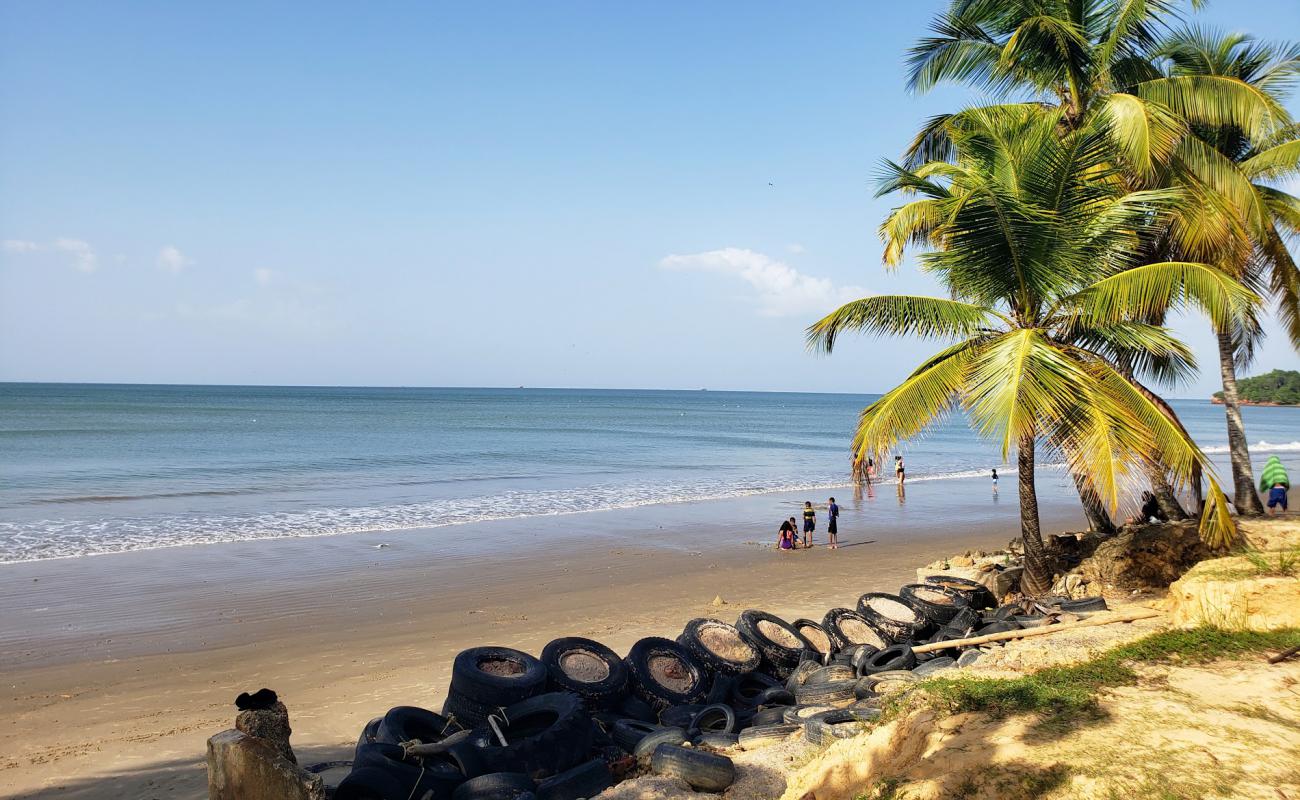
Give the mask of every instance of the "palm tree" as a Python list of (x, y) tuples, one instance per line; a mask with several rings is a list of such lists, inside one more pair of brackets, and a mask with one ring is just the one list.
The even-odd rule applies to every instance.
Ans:
[[(888, 258), (897, 260), (909, 244), (925, 246), (920, 263), (946, 286), (951, 297), (877, 296), (850, 302), (808, 328), (809, 346), (829, 353), (845, 330), (954, 340), (862, 412), (853, 443), (860, 456), (885, 453), (955, 408), (962, 407), (978, 432), (1001, 443), (1004, 459), (1014, 445), (1017, 455), (1021, 528), (1026, 568), (1021, 588), (1034, 595), (1050, 589), (1052, 575), (1041, 537), (1034, 478), (1038, 443), (1061, 457), (1089, 489), (1115, 509), (1126, 486), (1129, 465), (1156, 458), (1184, 483), (1207, 460), (1181, 428), (1163, 412), (1143, 385), (1114, 366), (1115, 353), (1130, 358), (1132, 374), (1167, 380), (1193, 368), (1192, 354), (1167, 329), (1140, 320), (1186, 302), (1197, 305), (1223, 326), (1244, 315), (1256, 299), (1250, 291), (1211, 265), (1184, 262), (1142, 263), (1140, 232), (1159, 224), (1161, 212), (1181, 201), (1175, 190), (1129, 191), (1113, 168), (1114, 152), (1102, 126), (1085, 126), (1061, 133), (1065, 112), (1049, 115), (1004, 108), (973, 110), (952, 140), (955, 157), (909, 169), (892, 163), (879, 192), (919, 196), (894, 210), (880, 228)], [(1209, 494), (1201, 524), (1202, 536), (1217, 547), (1231, 542), (1234, 528), (1222, 490), (1209, 472)]]
[[(1290, 126), (1257, 143), (1234, 125), (1194, 125), (1195, 135), (1218, 153), (1240, 173), (1237, 192), (1224, 204), (1207, 203), (1201, 209), (1213, 215), (1224, 211), (1245, 236), (1225, 236), (1202, 248), (1183, 247), (1179, 236), (1171, 240), (1171, 251), (1185, 256), (1210, 258), (1247, 285), (1263, 288), (1276, 300), (1278, 311), (1293, 345), (1300, 350), (1300, 273), (1286, 245), (1283, 234), (1300, 232), (1300, 200), (1269, 183), (1300, 173), (1300, 131)], [(1167, 75), (1178, 77), (1220, 76), (1235, 79), (1280, 101), (1300, 76), (1300, 46), (1263, 44), (1244, 34), (1227, 34), (1188, 27), (1168, 36), (1154, 52)], [(1255, 488), (1246, 434), (1240, 409), (1236, 370), (1249, 364), (1260, 334), (1259, 321), (1253, 316), (1231, 330), (1216, 330), (1236, 506), (1239, 514), (1262, 515), (1263, 508)]]
[[(1266, 286), (1278, 301), (1294, 342), (1300, 347), (1300, 279), (1278, 230), (1292, 232), (1300, 221), (1300, 203), (1247, 173), (1246, 163), (1253, 157), (1259, 176), (1273, 177), (1296, 164), (1295, 131), (1280, 99), (1296, 74), (1296, 48), (1271, 48), (1240, 39), (1185, 33), (1160, 40), (1161, 31), (1183, 5), (1173, 0), (954, 0), (934, 23), (935, 35), (920, 41), (910, 52), (910, 87), (922, 92), (942, 82), (961, 82), (1004, 96), (1027, 95), (1030, 101), (1014, 105), (1044, 113), (1063, 112), (1062, 129), (1104, 123), (1129, 188), (1178, 187), (1199, 199), (1167, 217), (1168, 228), (1151, 230), (1146, 245), (1148, 259), (1212, 261), (1255, 288)], [(1252, 317), (1228, 330), (1218, 330), (1230, 445), (1238, 510), (1246, 514), (1262, 510), (1254, 490), (1246, 439), (1235, 395), (1235, 366), (1246, 361), (1260, 328)], [(952, 135), (966, 124), (966, 111), (931, 118), (912, 143), (904, 163), (912, 168), (934, 159), (952, 159)], [(1161, 465), (1151, 464), (1147, 475), (1166, 514), (1183, 516)]]

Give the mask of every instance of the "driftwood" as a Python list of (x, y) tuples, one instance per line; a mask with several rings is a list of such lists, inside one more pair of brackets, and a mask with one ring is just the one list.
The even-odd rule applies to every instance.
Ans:
[(1289, 648), (1274, 656), (1268, 659), (1268, 663), (1273, 664), (1280, 663), (1300, 653), (1300, 644)]
[(943, 650), (959, 647), (974, 646), (994, 642), (1010, 640), (1050, 634), (1065, 631), (1122, 622), (1129, 622), (1161, 616), (1161, 612), (1150, 610), (1144, 610), (1104, 617), (1094, 617), (1076, 622), (990, 634), (962, 639), (945, 641), (915, 646), (911, 649), (916, 653), (923, 653)]

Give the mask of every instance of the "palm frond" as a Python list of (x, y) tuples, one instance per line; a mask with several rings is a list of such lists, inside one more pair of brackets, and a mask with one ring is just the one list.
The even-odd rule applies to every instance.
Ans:
[(1162, 104), (1190, 123), (1214, 127), (1237, 127), (1252, 139), (1258, 139), (1291, 122), (1288, 112), (1271, 94), (1234, 77), (1215, 75), (1180, 75), (1145, 82), (1136, 87), (1137, 94), (1144, 99)]
[(1270, 147), (1255, 154), (1239, 165), (1244, 175), (1251, 180), (1264, 180), (1281, 178), (1300, 172), (1300, 137)]
[(1230, 275), (1207, 264), (1180, 262), (1161, 262), (1132, 268), (1099, 280), (1082, 290), (1062, 298), (1053, 309), (1053, 313), (1065, 312), (1079, 314), (1095, 325), (1111, 324), (1160, 316), (1173, 308), (1188, 305), (1202, 309), (1218, 329), (1225, 330), (1254, 311), (1261, 299)]
[(1108, 120), (1112, 141), (1117, 145), (1125, 160), (1142, 177), (1151, 177), (1158, 166), (1168, 161), (1175, 151), (1179, 141), (1189, 132), (1186, 123), (1167, 108), (1158, 103), (1150, 102), (1131, 94), (1113, 93), (1104, 98), (1104, 112)]
[(991, 309), (954, 300), (923, 296), (886, 295), (865, 298), (847, 303), (808, 328), (806, 335), (809, 350), (831, 353), (839, 334), (848, 331), (861, 332), (870, 335), (915, 335), (930, 338), (944, 338), (973, 335), (993, 323), (998, 315)]

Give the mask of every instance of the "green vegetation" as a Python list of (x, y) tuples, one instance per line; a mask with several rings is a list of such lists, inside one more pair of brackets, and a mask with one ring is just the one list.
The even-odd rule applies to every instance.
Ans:
[(1132, 664), (1193, 664), (1281, 650), (1300, 644), (1300, 629), (1265, 632), (1239, 632), (1208, 628), (1164, 631), (1112, 650), (1089, 661), (1069, 666), (1044, 669), (1015, 679), (973, 678), (933, 678), (923, 684), (926, 695), (937, 708), (956, 713), (980, 711), (996, 714), (1039, 713), (1058, 718), (1094, 713), (1097, 707), (1097, 692), (1104, 688), (1137, 683), (1138, 675)]
[[(1274, 370), (1268, 373), (1250, 378), (1241, 379), (1237, 384), (1239, 400), (1249, 403), (1266, 403), (1284, 405), (1300, 405), (1300, 371), (1288, 370)], [(1221, 403), (1224, 399), (1224, 391), (1214, 393), (1215, 399)]]
[(1270, 554), (1255, 550), (1246, 550), (1242, 554), (1249, 562), (1253, 568), (1253, 575), (1267, 577), (1291, 577), (1300, 576), (1300, 547)]

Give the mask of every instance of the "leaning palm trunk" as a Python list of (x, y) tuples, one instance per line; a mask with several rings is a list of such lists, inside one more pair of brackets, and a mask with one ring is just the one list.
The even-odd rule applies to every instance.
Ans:
[(1108, 512), (1104, 503), (1081, 475), (1072, 471), (1072, 477), (1076, 486), (1090, 531), (1112, 534), (1116, 532), (1116, 527)]
[(1219, 333), (1217, 337), (1230, 456), (1234, 485), (1234, 504), (1239, 515), (1263, 515), (1263, 507), (1255, 488), (1243, 418), (1241, 414), (1235, 368), (1233, 340), (1229, 334)]
[(1178, 501), (1166, 474), (1165, 468), (1156, 462), (1148, 461), (1143, 463), (1145, 471), (1151, 486), (1151, 490), (1162, 513), (1170, 520), (1184, 520), (1189, 516)]
[(1024, 570), (1021, 580), (1021, 591), (1032, 596), (1040, 596), (1046, 594), (1052, 586), (1053, 574), (1047, 560), (1045, 549), (1042, 539), (1035, 484), (1035, 438), (1031, 433), (1020, 437), (1017, 449), (1021, 535), (1024, 552)]

